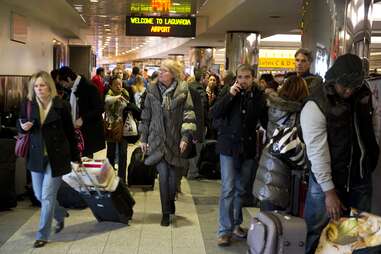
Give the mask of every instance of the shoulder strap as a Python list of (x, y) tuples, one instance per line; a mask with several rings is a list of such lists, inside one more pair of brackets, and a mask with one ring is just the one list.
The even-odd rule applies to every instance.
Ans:
[(289, 120), (293, 113), (291, 112), (289, 113), (284, 115), (277, 119), (276, 122), (278, 122), (283, 119), (285, 119), (282, 121), (282, 125), (283, 125)]
[(26, 109), (27, 113), (26, 111), (27, 115), (27, 119), (30, 120), (31, 114), (32, 103), (29, 99), (27, 102), (27, 111)]

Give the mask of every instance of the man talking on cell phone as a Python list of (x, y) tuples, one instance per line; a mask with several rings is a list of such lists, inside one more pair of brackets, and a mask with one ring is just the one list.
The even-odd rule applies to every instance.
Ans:
[(250, 180), (255, 168), (256, 138), (256, 128), (259, 121), (263, 127), (267, 127), (267, 110), (265, 96), (254, 81), (254, 70), (250, 65), (244, 64), (238, 67), (236, 73), (236, 82), (228, 89), (224, 89), (211, 110), (212, 114), (213, 120), (219, 122), (218, 128), (217, 151), (220, 155), (221, 173), (221, 191), (219, 209), (219, 224), (217, 245), (222, 246), (226, 246), (230, 245), (232, 236), (242, 239), (246, 239), (247, 230), (241, 227), (242, 219), (242, 208), (241, 197), (245, 196), (245, 187)]

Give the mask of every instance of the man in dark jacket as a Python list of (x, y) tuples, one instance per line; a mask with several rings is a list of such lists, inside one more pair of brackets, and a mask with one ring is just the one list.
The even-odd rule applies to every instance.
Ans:
[(251, 176), (255, 163), (254, 164), (256, 149), (256, 127), (260, 120), (263, 127), (267, 125), (267, 111), (265, 97), (263, 93), (254, 82), (254, 71), (251, 66), (245, 64), (238, 67), (236, 75), (237, 81), (228, 89), (226, 89), (227, 93), (221, 95), (211, 110), (212, 112), (213, 120), (219, 122), (218, 129), (217, 151), (220, 155), (221, 173), (221, 185), (220, 207), (218, 237), (218, 245), (222, 246), (226, 246), (230, 245), (232, 235), (242, 238), (246, 237), (246, 231), (240, 227), (242, 220), (242, 210), (241, 197), (245, 195), (245, 191), (246, 181), (251, 181)]
[(365, 211), (370, 211), (372, 186), (371, 181), (372, 175), (377, 163), (379, 150), (373, 130), (372, 117), (373, 113), (371, 97), (371, 93), (364, 80), (364, 74), (361, 59), (355, 55), (347, 54), (338, 58), (334, 64), (327, 72), (325, 76), (326, 82), (308, 98), (302, 110), (300, 120), (308, 158), (311, 164), (311, 172), (305, 210), (305, 217), (308, 229), (306, 253), (314, 253), (318, 243), (320, 234), (330, 219), (336, 220), (349, 212), (349, 208), (353, 207)]
[(199, 177), (199, 169), (197, 168), (197, 164), (201, 150), (205, 135), (205, 127), (207, 119), (208, 105), (208, 98), (205, 90), (200, 82), (202, 77), (202, 71), (195, 69), (194, 73), (195, 77), (195, 81), (190, 83), (188, 86), (192, 99), (194, 106), (194, 111), (195, 113), (197, 130), (195, 134), (194, 138), (197, 142), (196, 147), (197, 156), (189, 160), (189, 169), (187, 179), (195, 179)]
[(104, 107), (98, 91), (96, 87), (83, 77), (74, 73), (70, 68), (65, 66), (60, 68), (58, 75), (59, 75), (59, 81), (65, 86), (71, 89), (70, 101), (72, 113), (72, 118), (75, 128), (80, 128), (84, 141), (84, 147), (83, 156), (89, 157), (93, 157), (93, 153), (101, 150), (105, 148), (104, 128), (103, 125), (102, 114)]
[(290, 73), (287, 75), (297, 75), (303, 78), (306, 82), (310, 92), (310, 94), (314, 92), (312, 91), (322, 82), (322, 78), (318, 75), (316, 75), (310, 72), (310, 68), (312, 63), (314, 59), (313, 58), (312, 52), (308, 49), (304, 48), (299, 48), (294, 55), (295, 59), (296, 72), (294, 73)]

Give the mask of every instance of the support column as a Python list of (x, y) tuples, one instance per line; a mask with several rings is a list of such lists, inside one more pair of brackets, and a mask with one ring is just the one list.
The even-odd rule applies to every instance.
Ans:
[(370, 17), (373, 5), (373, 0), (348, 0), (344, 1), (340, 0), (304, 0), (301, 28), (302, 26), (302, 47), (308, 48), (313, 52), (315, 61), (311, 66), (311, 71), (322, 76), (333, 63), (338, 56), (347, 53), (353, 53), (364, 59), (364, 64), (366, 73), (369, 67), (368, 61), (370, 52), (369, 49), (371, 34), (372, 23)]
[(214, 63), (215, 57), (215, 48), (209, 47), (193, 47), (192, 49), (191, 47), (190, 58), (190, 65), (194, 67), (194, 69), (203, 69), (206, 71), (210, 69)]
[(256, 75), (258, 67), (259, 50), (260, 34), (256, 32), (238, 32), (232, 31), (226, 33), (225, 47), (226, 49), (225, 53), (226, 55), (225, 65), (225, 69), (233, 72), (234, 73), (236, 72), (236, 68), (241, 64), (250, 64), (254, 69)]

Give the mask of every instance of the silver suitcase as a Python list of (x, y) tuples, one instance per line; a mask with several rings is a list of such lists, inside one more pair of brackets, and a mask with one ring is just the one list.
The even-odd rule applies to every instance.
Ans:
[(247, 243), (249, 247), (248, 254), (305, 254), (305, 243), (307, 232), (306, 224), (303, 218), (296, 217), (280, 213), (275, 211), (276, 212), (258, 212), (257, 217), (252, 218), (247, 238)]

